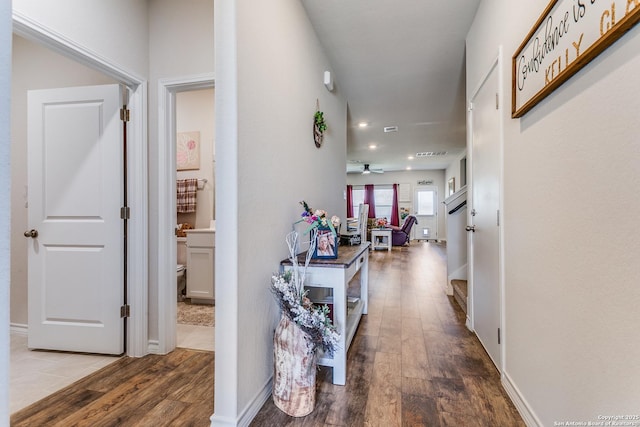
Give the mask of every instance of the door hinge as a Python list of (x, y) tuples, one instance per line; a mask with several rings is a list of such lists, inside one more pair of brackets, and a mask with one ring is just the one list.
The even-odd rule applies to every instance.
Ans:
[(130, 317), (130, 307), (128, 304), (124, 304), (126, 305), (121, 306), (120, 311), (120, 317), (122, 318), (126, 318)]
[(497, 210), (497, 226), (500, 226), (500, 210)]
[(496, 100), (496, 110), (500, 109), (499, 108), (499, 98), (498, 93), (495, 94)]
[(130, 119), (130, 110), (125, 107), (127, 106), (122, 106), (124, 107), (120, 109), (120, 117), (121, 121), (128, 122)]
[(498, 330), (498, 344), (501, 344), (501, 332), (499, 327)]
[(130, 219), (130, 208), (128, 207), (121, 207), (121, 209), (120, 213), (121, 219)]

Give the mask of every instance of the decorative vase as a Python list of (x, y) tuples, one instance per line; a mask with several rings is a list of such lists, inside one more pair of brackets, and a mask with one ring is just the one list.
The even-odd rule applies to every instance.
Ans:
[(315, 144), (317, 148), (320, 148), (323, 142), (324, 134), (320, 129), (318, 125), (314, 122), (313, 132), (314, 140)]
[(282, 315), (274, 335), (274, 367), (273, 400), (276, 406), (288, 415), (295, 417), (302, 417), (311, 413), (314, 409), (315, 404), (316, 364), (316, 356), (314, 347), (303, 330), (286, 316)]

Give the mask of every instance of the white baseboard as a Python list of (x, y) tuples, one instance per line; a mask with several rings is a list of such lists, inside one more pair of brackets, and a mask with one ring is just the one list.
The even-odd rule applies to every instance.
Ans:
[(503, 372), (501, 380), (502, 384), (524, 421), (528, 427), (543, 427), (542, 422), (537, 417), (527, 402), (523, 397), (519, 390), (510, 377), (506, 372)]
[(159, 341), (157, 340), (150, 340), (148, 341), (147, 352), (150, 354), (161, 354), (159, 348)]
[(218, 416), (214, 413), (210, 419), (211, 421), (211, 427), (245, 427), (249, 426), (251, 422), (267, 400), (271, 395), (273, 377), (270, 377), (261, 389), (247, 405), (240, 415), (237, 420), (235, 420), (225, 417)]
[(24, 336), (28, 336), (28, 325), (24, 324), (10, 323), (10, 332), (15, 334)]

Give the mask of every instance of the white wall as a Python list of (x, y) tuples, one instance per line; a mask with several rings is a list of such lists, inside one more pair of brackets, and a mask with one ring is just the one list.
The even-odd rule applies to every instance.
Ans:
[(448, 184), (450, 179), (454, 177), (454, 192), (459, 191), (462, 186), (462, 173), (460, 165), (460, 161), (467, 156), (466, 150), (458, 156), (456, 158), (447, 168), (445, 171), (445, 198), (448, 197)]
[(130, 72), (143, 76), (148, 75), (148, 47), (147, 0), (112, 0), (108, 1), (92, 0), (58, 0), (54, 2), (43, 2), (39, 0), (13, 0), (13, 9), (17, 12), (76, 43), (122, 67)]
[(27, 90), (89, 85), (108, 84), (115, 83), (112, 79), (25, 39), (14, 35), (12, 53), (11, 112), (11, 256), (11, 324), (24, 326), (28, 323), (27, 310), (27, 241), (23, 234), (28, 228), (27, 185)]
[(213, 199), (215, 186), (214, 175), (214, 133), (215, 127), (214, 88), (176, 93), (176, 129), (178, 133), (196, 131), (200, 132), (200, 164), (198, 169), (192, 170), (177, 171), (177, 179), (197, 178), (207, 180), (202, 189), (198, 190), (196, 194), (196, 212), (177, 214), (177, 223), (188, 222), (198, 228), (209, 228), (210, 220), (214, 218), (214, 210)]
[[(541, 425), (550, 426), (557, 421), (597, 421), (598, 415), (638, 414), (640, 390), (640, 342), (638, 338), (638, 308), (640, 304), (640, 242), (637, 229), (637, 213), (640, 209), (639, 185), (640, 133), (640, 90), (636, 79), (640, 71), (640, 27), (636, 27), (520, 119), (511, 119), (509, 110), (504, 108), (504, 235), (506, 306), (506, 337), (505, 380), (519, 390), (521, 399), (530, 409), (530, 419), (537, 418)], [(510, 105), (511, 57), (549, 1), (514, 2), (505, 0), (485, 0), (481, 4), (467, 39), (467, 97), (475, 89), (497, 55), (499, 44), (504, 48), (502, 71), (504, 75), (502, 105)]]
[[(0, 378), (0, 426), (9, 426), (9, 421), (9, 321), (10, 245), (10, 203), (0, 203), (0, 326)], [(9, 1), (1, 1), (0, 6), (0, 201), (10, 200), (10, 102), (11, 60), (11, 5)]]
[(354, 185), (359, 185), (372, 184), (377, 185), (410, 184), (410, 193), (411, 201), (407, 203), (399, 200), (399, 207), (405, 206), (410, 208), (410, 212), (414, 212), (413, 202), (415, 191), (418, 181), (425, 180), (432, 180), (435, 187), (437, 187), (438, 197), (437, 205), (438, 225), (438, 239), (446, 239), (445, 214), (444, 206), (442, 202), (446, 197), (446, 182), (444, 179), (444, 170), (425, 170), (423, 171), (410, 171), (386, 172), (383, 174), (376, 174), (372, 173), (367, 175), (359, 174), (347, 174), (347, 184)]
[(182, 1), (164, 0), (149, 0), (149, 49), (148, 53), (150, 74), (149, 83), (149, 106), (148, 110), (149, 126), (149, 238), (149, 341), (158, 340), (158, 254), (156, 250), (159, 246), (158, 235), (158, 212), (165, 207), (159, 205), (158, 163), (159, 159), (158, 145), (154, 142), (158, 140), (158, 105), (157, 92), (158, 80), (190, 76), (214, 72), (214, 55), (213, 0), (186, 0)]
[[(322, 84), (324, 70), (332, 70), (299, 1), (279, 0), (268, 2), (240, 0), (235, 2), (216, 2), (216, 135), (217, 179), (216, 220), (216, 389), (229, 392), (216, 392), (213, 425), (231, 425), (268, 397), (268, 385), (273, 372), (272, 342), (278, 311), (269, 288), (271, 274), (279, 268), (279, 262), (287, 256), (285, 237), (301, 214), (299, 202), (304, 199), (313, 207), (325, 209), (344, 218), (346, 210), (343, 194), (346, 183), (344, 170), (346, 163), (346, 102), (340, 91), (340, 77), (336, 76), (336, 91), (330, 94)], [(316, 148), (312, 136), (312, 126), (317, 98), (329, 126), (322, 148)]]

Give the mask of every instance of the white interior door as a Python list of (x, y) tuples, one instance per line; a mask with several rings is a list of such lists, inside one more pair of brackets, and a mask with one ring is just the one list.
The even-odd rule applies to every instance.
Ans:
[(415, 188), (414, 201), (414, 212), (418, 223), (412, 227), (412, 239), (435, 240), (438, 238), (438, 220), (437, 216), (438, 208), (438, 200), (437, 187), (433, 186), (419, 186)]
[(499, 240), (499, 159), (500, 111), (497, 104), (498, 84), (498, 72), (495, 66), (472, 101), (472, 200), (471, 221), (475, 231), (472, 234), (473, 271), (472, 282), (473, 328), (496, 366), (501, 367), (501, 356), (499, 340), (501, 296), (499, 267), (500, 263)]
[(29, 319), (28, 344), (30, 348), (111, 354), (122, 354), (124, 349), (124, 322), (119, 313), (124, 300), (123, 222), (119, 216), (123, 200), (123, 126), (119, 114), (122, 97), (120, 85), (96, 86), (29, 91), (28, 98), (28, 179), (29, 228), (38, 234), (30, 239), (28, 250), (28, 315)]

